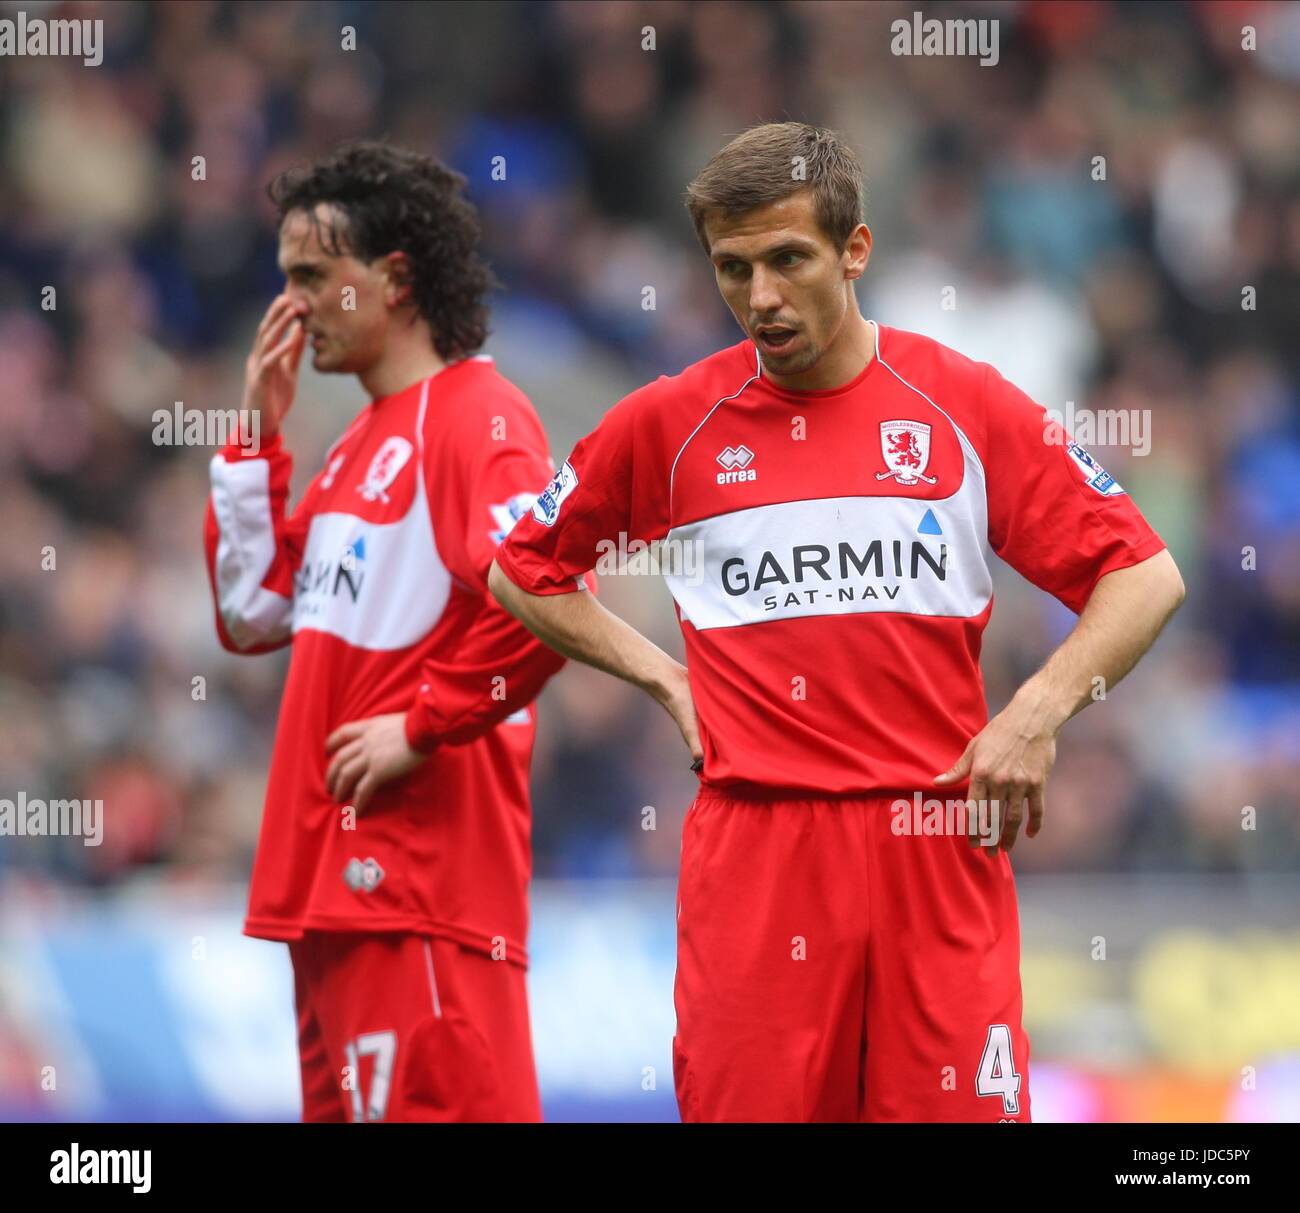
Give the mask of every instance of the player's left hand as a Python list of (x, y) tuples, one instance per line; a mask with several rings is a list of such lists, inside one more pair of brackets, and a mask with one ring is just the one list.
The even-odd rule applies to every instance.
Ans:
[(1056, 731), (1045, 730), (1030, 710), (1013, 701), (968, 743), (957, 763), (934, 780), (937, 785), (960, 783), (969, 777), (968, 799), (976, 804), (997, 804), (1000, 832), (992, 843), (983, 843), (978, 834), (970, 834), (971, 846), (980, 846), (992, 857), (1000, 848), (1009, 852), (1015, 844), (1028, 805), (1026, 836), (1032, 838), (1041, 830), (1045, 809), (1045, 785), (1056, 756)]
[(411, 749), (406, 739), (404, 714), (399, 712), (346, 723), (332, 732), (326, 741), (326, 752), (335, 755), (326, 773), (327, 788), (331, 796), (343, 804), (350, 798), (353, 808), (360, 814), (378, 786), (413, 771), (427, 756)]

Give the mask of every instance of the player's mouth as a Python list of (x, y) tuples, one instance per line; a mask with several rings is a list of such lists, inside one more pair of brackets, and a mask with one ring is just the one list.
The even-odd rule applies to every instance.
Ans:
[(761, 349), (772, 354), (779, 354), (788, 351), (797, 335), (796, 330), (785, 326), (761, 326), (755, 331)]

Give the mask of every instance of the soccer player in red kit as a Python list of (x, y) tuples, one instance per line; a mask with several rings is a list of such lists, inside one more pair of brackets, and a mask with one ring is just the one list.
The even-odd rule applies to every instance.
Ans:
[[(257, 653), (292, 646), (251, 884), (246, 934), (289, 943), (294, 973), (305, 1120), (539, 1120), (540, 1111), (525, 988), (530, 822), (528, 771), (534, 734), (533, 698), (562, 663), (487, 595), (486, 578), (495, 548), (553, 473), (544, 431), (528, 399), (482, 355), (491, 274), (478, 255), (479, 223), (458, 176), (430, 158), (363, 142), (278, 178), (270, 189), (281, 218), (279, 261), (288, 283), (262, 320), (247, 367), (240, 435), (212, 460), (206, 546), (221, 642), (234, 652)], [(292, 463), (280, 431), (308, 339), (317, 371), (356, 375), (371, 399), (333, 446), (294, 511), (286, 509)]]
[[(1089, 701), (1095, 675), (1113, 687), (1151, 644), (1183, 594), (1170, 554), (1117, 482), (999, 373), (922, 336), (864, 320), (852, 290), (871, 253), (858, 162), (830, 131), (787, 122), (749, 129), (716, 155), (688, 190), (687, 203), (721, 291), (746, 339), (625, 397), (579, 445), (498, 552), (488, 583), (498, 599), (558, 651), (623, 677), (656, 697), (673, 715), (703, 773), (682, 834), (673, 1056), (678, 1104), (683, 1120), (1029, 1120), (1028, 1041), (1022, 1026), (1017, 904), (1008, 854), (1027, 811), (1029, 837), (1040, 829), (1058, 729)], [(1082, 616), (1072, 633), (990, 722), (977, 658), (992, 602), (989, 549)], [(577, 587), (603, 540), (668, 540), (662, 555), (685, 643), (685, 669)], [(987, 832), (969, 824), (965, 803), (1003, 807)], [(955, 827), (927, 807), (921, 830), (911, 808), (953, 799)]]

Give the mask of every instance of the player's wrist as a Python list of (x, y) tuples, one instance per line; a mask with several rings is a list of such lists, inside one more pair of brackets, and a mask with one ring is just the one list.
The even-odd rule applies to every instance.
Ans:
[(665, 655), (663, 664), (657, 665), (642, 683), (642, 688), (663, 706), (671, 711), (674, 705), (690, 695), (689, 682), (686, 668)]
[(406, 742), (411, 751), (425, 757), (439, 745), (439, 738), (430, 726), (422, 704), (417, 702), (404, 716), (403, 729)]
[(1068, 701), (1070, 697), (1061, 693), (1060, 689), (1036, 676), (1025, 683), (1013, 698), (1011, 706), (1016, 713), (1020, 733), (1026, 740), (1045, 739), (1054, 739), (1067, 720), (1073, 715), (1074, 705)]
[(229, 435), (229, 439), (221, 453), (227, 461), (257, 458), (265, 458), (277, 455), (283, 450), (281, 436), (278, 430), (269, 432), (265, 428), (248, 424), (247, 418), (241, 413), (235, 432)]
[(280, 417), (275, 409), (246, 403), (240, 409), (239, 423), (241, 432), (247, 433), (255, 429), (264, 440), (269, 440), (279, 432)]

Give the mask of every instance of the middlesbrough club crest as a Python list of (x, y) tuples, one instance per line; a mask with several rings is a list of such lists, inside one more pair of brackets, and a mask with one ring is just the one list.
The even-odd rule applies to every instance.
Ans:
[(931, 429), (930, 424), (909, 420), (891, 420), (880, 423), (880, 436), (882, 452), (888, 471), (875, 473), (877, 481), (895, 477), (898, 484), (912, 486), (922, 481), (935, 485), (937, 477), (924, 475), (930, 457)]
[(386, 491), (409, 459), (413, 450), (412, 444), (405, 438), (398, 436), (390, 436), (384, 442), (372, 460), (363, 483), (356, 488), (367, 502), (381, 501), (386, 503), (390, 500)]

